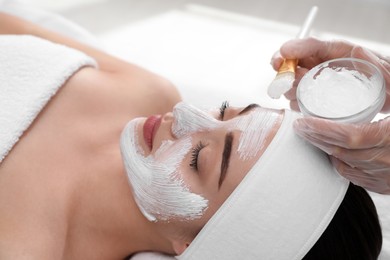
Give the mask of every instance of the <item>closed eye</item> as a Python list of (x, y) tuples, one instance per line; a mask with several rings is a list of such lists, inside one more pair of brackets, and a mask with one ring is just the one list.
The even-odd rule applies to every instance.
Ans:
[(201, 142), (200, 142), (195, 146), (197, 147), (192, 148), (191, 154), (191, 158), (190, 167), (196, 171), (198, 171), (198, 163), (199, 155), (200, 151), (206, 146)]
[(220, 119), (222, 122), (224, 118), (225, 110), (229, 107), (229, 103), (228, 101), (224, 101), (221, 106), (219, 110), (220, 110), (219, 120)]

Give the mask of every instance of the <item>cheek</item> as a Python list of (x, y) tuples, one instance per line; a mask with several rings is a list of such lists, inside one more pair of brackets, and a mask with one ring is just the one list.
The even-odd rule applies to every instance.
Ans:
[[(211, 199), (218, 194), (218, 185), (220, 170), (220, 165), (215, 163), (217, 159), (215, 151), (217, 143), (211, 140), (208, 140), (203, 142), (205, 146), (199, 154), (198, 163), (198, 170), (193, 169), (190, 165), (192, 162), (192, 150), (188, 153), (182, 161), (179, 168), (179, 172), (186, 186), (190, 191)], [(199, 134), (195, 137), (194, 135), (193, 140), (205, 140)], [(192, 144), (195, 148), (197, 145), (196, 141)], [(207, 132), (203, 134), (207, 135)]]
[[(200, 196), (189, 191), (181, 177), (179, 168), (181, 163), (189, 152), (191, 147), (191, 140), (187, 138), (183, 140), (175, 142), (169, 141), (164, 142), (155, 154), (155, 156), (149, 155), (147, 158), (140, 155), (135, 148), (127, 151), (126, 147), (122, 146), (126, 170), (131, 186), (132, 184), (134, 197), (139, 207), (146, 218), (151, 221), (166, 220), (173, 218), (195, 219), (201, 217), (205, 208), (207, 208), (207, 200)], [(120, 144), (129, 143), (127, 130)], [(134, 143), (130, 148), (135, 147)]]
[(208, 201), (208, 205), (206, 211), (205, 209), (203, 216), (199, 220), (200, 222), (205, 221), (205, 224), (209, 218), (214, 214), (223, 203), (231, 192), (231, 190), (225, 189), (218, 190), (217, 182), (213, 181), (205, 180), (197, 173), (191, 169), (189, 169), (188, 162), (183, 162), (183, 165), (188, 169), (183, 169), (183, 167), (180, 167), (180, 177), (183, 181), (185, 186), (187, 187), (189, 191), (193, 193), (198, 194)]
[(178, 171), (179, 176), (182, 180), (184, 185), (192, 192), (203, 196), (205, 192), (203, 185), (198, 173), (193, 169), (190, 166), (191, 160), (191, 156), (189, 156), (182, 161)]

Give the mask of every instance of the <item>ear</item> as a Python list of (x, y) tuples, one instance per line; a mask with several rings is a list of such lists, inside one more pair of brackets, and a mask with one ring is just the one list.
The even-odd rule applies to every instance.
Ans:
[(172, 243), (173, 250), (174, 250), (177, 255), (181, 255), (187, 248), (190, 244), (190, 242), (186, 241), (178, 240), (174, 240)]

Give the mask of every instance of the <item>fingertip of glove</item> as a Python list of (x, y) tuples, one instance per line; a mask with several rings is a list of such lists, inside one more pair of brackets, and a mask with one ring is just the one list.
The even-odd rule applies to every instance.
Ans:
[(298, 133), (303, 131), (305, 127), (304, 126), (306, 125), (305, 120), (304, 118), (298, 118), (300, 119), (296, 119), (293, 123), (293, 128), (297, 133), (298, 131)]

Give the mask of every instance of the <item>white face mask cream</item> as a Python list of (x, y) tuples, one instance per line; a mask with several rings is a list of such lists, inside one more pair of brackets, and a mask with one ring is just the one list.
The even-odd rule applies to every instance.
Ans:
[(247, 115), (238, 116), (228, 121), (220, 121), (211, 116), (210, 112), (203, 111), (193, 106), (183, 102), (181, 102), (175, 106), (173, 111), (174, 121), (172, 129), (175, 136), (180, 137), (188, 135), (195, 132), (210, 131), (219, 128), (225, 128), (229, 131), (238, 130), (242, 132), (239, 140), (238, 151), (241, 159), (245, 160), (251, 158), (256, 155), (259, 150), (263, 147), (267, 136), (272, 129), (279, 115), (279, 114), (271, 110), (259, 107), (255, 109), (255, 111)]
[(140, 120), (132, 120), (126, 126), (122, 134), (120, 144), (123, 159), (128, 178), (133, 189), (133, 193), (137, 204), (143, 214), (149, 221), (168, 220), (173, 217), (188, 219), (195, 219), (201, 217), (203, 212), (207, 207), (208, 201), (201, 196), (193, 193), (187, 188), (183, 181), (179, 172), (179, 167), (186, 154), (190, 151), (192, 146), (190, 137), (184, 138), (175, 142), (171, 141), (164, 141), (154, 155), (143, 157), (143, 151), (138, 142), (136, 127)]
[(173, 112), (174, 120), (172, 126), (172, 133), (177, 139), (173, 141), (167, 140), (163, 142), (154, 155), (144, 156), (144, 152), (139, 144), (136, 130), (139, 120), (133, 120), (128, 123), (121, 136), (121, 150), (127, 175), (133, 190), (136, 203), (146, 218), (151, 221), (166, 220), (176, 217), (187, 219), (195, 219), (201, 217), (209, 202), (200, 195), (192, 193), (181, 178), (180, 166), (184, 158), (192, 150), (191, 134), (209, 131), (219, 128), (224, 128), (231, 131), (237, 130), (241, 132), (237, 151), (243, 161), (255, 156), (259, 150), (263, 148), (265, 139), (274, 125), (279, 114), (271, 110), (257, 108), (249, 114), (236, 117), (228, 121), (220, 121), (216, 119), (208, 112), (203, 111), (185, 103), (181, 102), (175, 106)]

